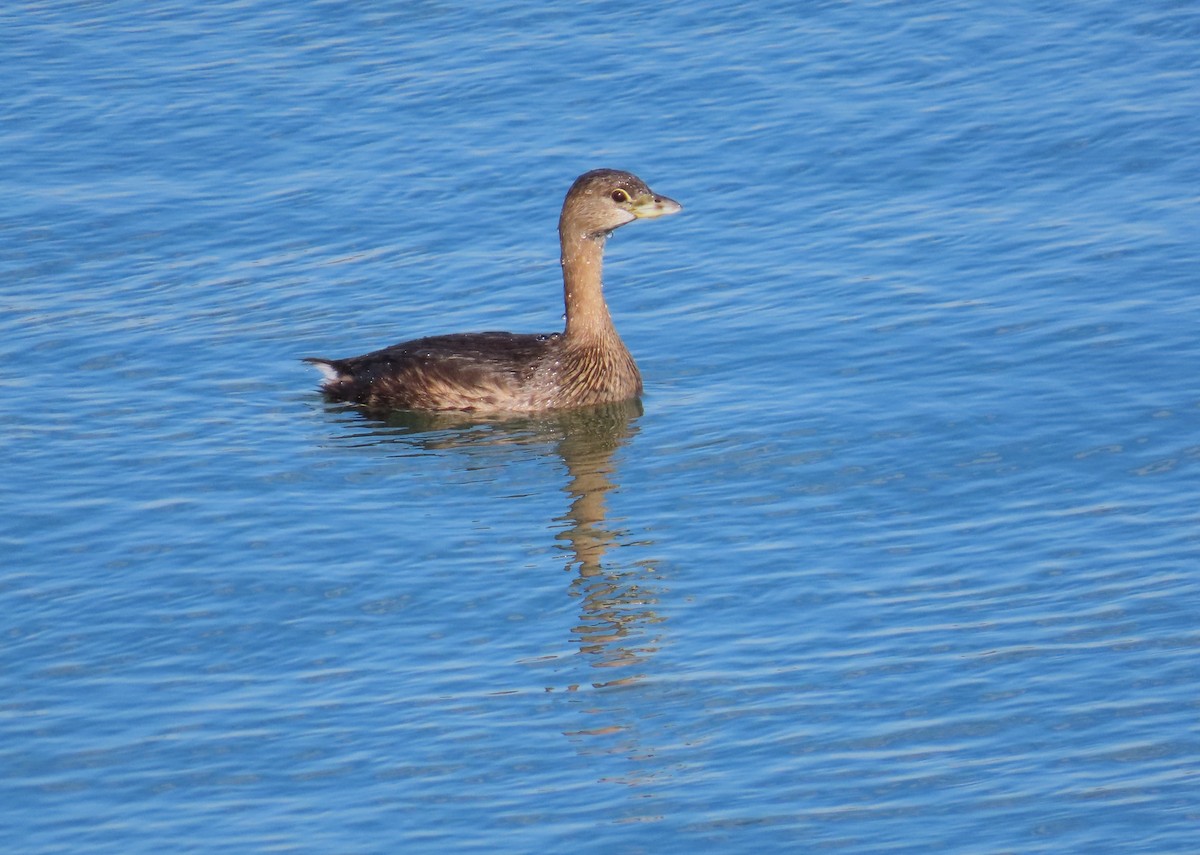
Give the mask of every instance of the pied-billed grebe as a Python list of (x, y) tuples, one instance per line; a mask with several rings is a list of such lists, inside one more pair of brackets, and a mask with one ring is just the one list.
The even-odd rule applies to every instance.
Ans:
[(676, 201), (653, 193), (643, 181), (630, 173), (600, 168), (581, 175), (567, 193), (559, 222), (566, 316), (565, 332), (539, 335), (488, 332), (440, 335), (405, 342), (357, 357), (342, 359), (307, 359), (325, 374), (322, 389), (331, 399), (361, 404), (371, 409), (456, 410), (529, 412), (623, 401), (641, 395), (642, 381), (634, 360), (616, 332), (603, 296), (601, 274), (604, 243), (613, 230), (629, 222), (677, 213), (682, 208)]

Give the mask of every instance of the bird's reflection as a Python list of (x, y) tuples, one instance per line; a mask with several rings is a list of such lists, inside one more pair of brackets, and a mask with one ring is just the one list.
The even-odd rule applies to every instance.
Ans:
[[(595, 667), (621, 668), (637, 664), (654, 650), (646, 629), (659, 621), (654, 611), (658, 593), (643, 582), (647, 567), (631, 571), (620, 564), (606, 564), (606, 555), (619, 537), (607, 521), (606, 498), (615, 485), (614, 452), (634, 433), (633, 418), (641, 412), (640, 404), (630, 404), (625, 409), (606, 408), (568, 426), (557, 446), (570, 477), (564, 489), (570, 498), (570, 505), (559, 521), (565, 524), (557, 538), (567, 545), (575, 571), (571, 592), (582, 600), (580, 623), (574, 630), (581, 652), (591, 657)], [(611, 681), (628, 680), (629, 676), (615, 677)]]
[[(636, 420), (642, 413), (640, 401), (629, 402), (505, 420), (487, 420), (464, 413), (428, 413), (403, 411), (371, 416), (381, 430), (372, 430), (372, 439), (401, 442), (424, 451), (548, 445), (565, 465), (568, 478), (563, 489), (570, 501), (564, 513), (554, 520), (562, 528), (555, 536), (568, 554), (566, 568), (573, 572), (569, 592), (581, 602), (578, 624), (572, 628), (572, 641), (595, 668), (618, 669), (639, 665), (656, 649), (657, 642), (650, 628), (661, 621), (655, 611), (659, 591), (649, 582), (655, 570), (650, 564), (613, 561), (610, 554), (619, 544), (620, 534), (607, 519), (607, 496), (618, 484), (614, 453), (637, 433)], [(596, 687), (627, 683), (638, 679), (638, 674), (606, 672), (603, 678), (586, 681)]]

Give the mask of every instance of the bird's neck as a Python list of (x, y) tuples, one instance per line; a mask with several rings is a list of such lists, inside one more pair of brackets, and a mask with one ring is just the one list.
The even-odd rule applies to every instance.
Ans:
[(601, 343), (618, 338), (603, 295), (602, 272), (605, 235), (591, 236), (563, 232), (561, 236), (562, 252), (561, 259), (564, 281), (564, 296), (566, 315), (566, 337), (571, 340)]

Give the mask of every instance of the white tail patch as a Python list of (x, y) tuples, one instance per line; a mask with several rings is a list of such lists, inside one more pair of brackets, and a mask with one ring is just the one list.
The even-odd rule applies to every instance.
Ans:
[(347, 376), (341, 372), (331, 364), (324, 360), (316, 358), (308, 358), (304, 360), (318, 369), (323, 376), (323, 381), (324, 385), (331, 385), (347, 378)]

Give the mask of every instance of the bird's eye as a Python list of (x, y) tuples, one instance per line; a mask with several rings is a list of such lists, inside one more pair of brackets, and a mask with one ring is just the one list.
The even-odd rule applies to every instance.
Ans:
[(612, 191), (610, 195), (613, 201), (620, 203), (624, 203), (630, 201), (630, 195), (624, 190), (619, 188)]

